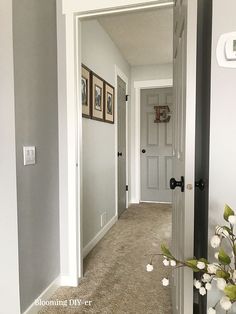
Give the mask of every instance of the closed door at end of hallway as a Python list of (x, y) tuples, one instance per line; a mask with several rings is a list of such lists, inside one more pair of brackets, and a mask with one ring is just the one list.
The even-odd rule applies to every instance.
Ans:
[(171, 115), (173, 107), (172, 98), (172, 87), (164, 88), (147, 89), (141, 90), (141, 153), (141, 201), (166, 202), (172, 202), (172, 194), (169, 185), (169, 181), (172, 175), (172, 128), (173, 118)]

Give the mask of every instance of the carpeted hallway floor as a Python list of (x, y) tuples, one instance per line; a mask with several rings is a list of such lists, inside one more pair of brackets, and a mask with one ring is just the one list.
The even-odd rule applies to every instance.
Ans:
[(51, 300), (63, 300), (80, 299), (84, 301), (92, 301), (91, 305), (69, 306), (52, 306), (43, 308), (39, 313), (42, 314), (57, 314), (61, 313), (70, 314), (82, 313), (103, 314), (171, 314), (170, 289), (162, 287), (161, 280), (164, 276), (168, 276), (168, 270), (162, 264), (162, 258), (154, 263), (155, 270), (150, 273), (146, 273), (146, 265), (149, 261), (149, 257), (144, 255), (151, 253), (159, 253), (161, 243), (169, 243), (171, 232), (171, 209), (169, 205), (151, 204), (141, 204), (139, 205), (133, 205), (122, 215), (120, 219), (84, 260), (84, 269), (85, 273), (80, 285), (76, 288), (67, 288), (65, 287), (58, 289)]

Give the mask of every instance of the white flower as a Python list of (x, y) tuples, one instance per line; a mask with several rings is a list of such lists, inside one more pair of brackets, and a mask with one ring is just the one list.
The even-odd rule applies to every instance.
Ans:
[(209, 274), (205, 273), (203, 276), (203, 281), (205, 282), (209, 282), (211, 280), (211, 276)]
[(217, 281), (217, 287), (219, 290), (224, 291), (225, 287), (226, 287), (226, 283), (225, 279), (221, 278), (218, 278)]
[(208, 263), (207, 268), (208, 273), (212, 274), (216, 274), (216, 272), (218, 269), (217, 265), (213, 264), (209, 264)]
[(214, 248), (220, 247), (219, 246), (221, 242), (221, 240), (219, 236), (218, 235), (214, 235), (211, 240), (211, 246)]
[(175, 260), (171, 260), (170, 263), (171, 266), (174, 267), (176, 266), (176, 261)]
[(208, 310), (208, 314), (216, 314), (216, 310), (214, 308), (210, 307)]
[(197, 268), (201, 270), (205, 269), (206, 265), (204, 262), (199, 261), (197, 264)]
[(229, 235), (228, 231), (223, 227), (219, 226), (216, 226), (216, 234), (223, 237), (228, 237)]
[(219, 252), (216, 252), (215, 255), (214, 255), (217, 260), (218, 260), (219, 256)]
[(236, 270), (234, 270), (232, 278), (235, 283), (236, 281)]
[(199, 290), (200, 295), (204, 296), (205, 294), (206, 296), (206, 289), (203, 287), (202, 286)]
[(164, 259), (163, 262), (164, 266), (169, 266), (170, 264), (170, 262), (166, 259)]
[(229, 298), (225, 296), (220, 300), (220, 304), (223, 309), (227, 311), (231, 309), (232, 305), (232, 303), (231, 303)]
[(210, 291), (212, 289), (212, 285), (208, 282), (209, 283), (206, 283), (205, 287), (207, 291)]
[(169, 280), (165, 278), (162, 280), (162, 285), (164, 286), (168, 286), (169, 284)]
[(202, 286), (200, 281), (195, 279), (194, 280), (194, 285), (196, 289), (200, 289), (201, 287)]
[(152, 264), (148, 264), (146, 267), (147, 272), (152, 272), (154, 268)]
[(236, 216), (234, 215), (232, 215), (228, 217), (228, 220), (231, 224), (235, 225), (236, 223)]

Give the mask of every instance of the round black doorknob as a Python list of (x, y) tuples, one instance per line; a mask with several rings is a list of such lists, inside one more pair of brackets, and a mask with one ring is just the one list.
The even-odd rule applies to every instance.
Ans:
[(180, 187), (181, 188), (181, 192), (184, 192), (184, 178), (182, 175), (181, 180), (182, 181), (176, 181), (175, 178), (171, 178), (170, 181), (170, 189), (174, 190), (176, 187)]
[(142, 149), (142, 153), (145, 154), (146, 152), (146, 150), (144, 149)]
[(118, 152), (118, 157), (122, 156), (122, 152)]

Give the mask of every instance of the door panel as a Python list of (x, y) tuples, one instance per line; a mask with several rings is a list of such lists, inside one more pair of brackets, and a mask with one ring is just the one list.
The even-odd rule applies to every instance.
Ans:
[(118, 119), (118, 173), (118, 217), (122, 214), (126, 208), (126, 84), (119, 76), (118, 79), (117, 101)]
[[(174, 155), (173, 160), (173, 176), (179, 182), (182, 175), (185, 181), (183, 193), (180, 188), (176, 188), (173, 193), (173, 218), (172, 241), (172, 249), (177, 258), (182, 259), (192, 257), (194, 252), (194, 207), (195, 155), (195, 127), (196, 105), (196, 70), (197, 26), (197, 0), (179, 0), (175, 2), (174, 15), (174, 104), (173, 151)], [(174, 314), (193, 314), (193, 275), (191, 271), (187, 269), (176, 269), (173, 274), (172, 289), (172, 305)]]
[(172, 88), (156, 88), (154, 89), (141, 90), (141, 167), (141, 201), (170, 202), (172, 201), (172, 194), (169, 185), (169, 181), (172, 175), (172, 134), (173, 116), (168, 123), (155, 123), (156, 115), (156, 111), (154, 107), (158, 105), (162, 106), (167, 104), (172, 112), (173, 106), (173, 93)]

